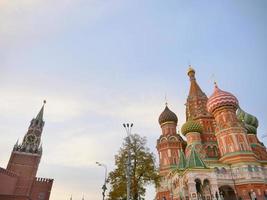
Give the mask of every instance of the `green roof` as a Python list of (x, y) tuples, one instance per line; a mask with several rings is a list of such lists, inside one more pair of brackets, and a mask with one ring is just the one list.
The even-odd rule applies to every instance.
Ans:
[(236, 114), (238, 119), (242, 122), (243, 122), (248, 133), (252, 133), (255, 134), (257, 133), (258, 123), (258, 119), (254, 116), (246, 112), (239, 107), (237, 110)]
[(179, 156), (178, 169), (180, 170), (184, 170), (186, 166), (186, 160), (185, 155), (183, 151), (184, 150), (179, 150)]
[(196, 150), (194, 145), (193, 144), (189, 157), (187, 159), (186, 168), (192, 169), (195, 168), (207, 168), (206, 164), (204, 162), (201, 158)]
[(200, 123), (198, 123), (198, 122), (191, 119), (190, 119), (185, 123), (184, 123), (181, 129), (182, 134), (185, 135), (190, 132), (195, 132), (202, 133), (203, 129)]

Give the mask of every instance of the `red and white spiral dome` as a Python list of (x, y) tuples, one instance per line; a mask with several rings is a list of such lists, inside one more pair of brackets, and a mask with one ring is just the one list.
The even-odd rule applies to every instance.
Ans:
[(233, 106), (236, 108), (237, 108), (239, 103), (238, 104), (238, 99), (232, 94), (228, 92), (222, 90), (218, 88), (217, 84), (215, 84), (215, 88), (213, 93), (209, 98), (207, 104), (207, 108), (208, 112), (212, 113), (213, 112), (218, 108), (224, 106)]

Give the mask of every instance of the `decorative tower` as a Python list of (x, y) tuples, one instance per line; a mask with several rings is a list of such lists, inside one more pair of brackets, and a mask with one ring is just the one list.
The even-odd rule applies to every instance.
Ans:
[(195, 77), (195, 71), (192, 67), (191, 65), (190, 65), (187, 73), (190, 79), (190, 87), (189, 94), (187, 98), (186, 107), (186, 120), (188, 120), (190, 118), (196, 120), (202, 118), (213, 117), (207, 112), (206, 105), (208, 99), (206, 95), (201, 89), (198, 84)]
[(176, 168), (179, 163), (178, 162), (180, 158), (178, 157), (180, 156), (179, 151), (182, 151), (184, 146), (185, 146), (185, 142), (179, 134), (178, 135), (176, 130), (178, 119), (175, 113), (170, 110), (167, 105), (164, 110), (159, 117), (159, 123), (161, 127), (162, 133), (160, 137), (157, 141), (157, 148), (159, 156), (160, 169), (159, 173), (163, 178), (160, 183), (161, 187), (157, 189), (157, 198), (162, 199), (171, 200), (172, 188), (171, 190), (172, 185), (170, 185), (170, 180), (167, 175), (171, 172), (171, 169)]
[(218, 88), (217, 84), (215, 84), (214, 92), (209, 99), (207, 103), (207, 107), (208, 111), (214, 115), (217, 124), (216, 129), (216, 136), (219, 146), (220, 152), (222, 156), (220, 159), (223, 163), (232, 164), (236, 163), (249, 162), (257, 162), (254, 154), (252, 151), (247, 139), (246, 131), (242, 124), (238, 119), (236, 115), (236, 111), (238, 107), (238, 101), (236, 97), (230, 93), (223, 91)]
[(42, 153), (41, 136), (44, 124), (43, 117), (44, 108), (45, 100), (41, 109), (36, 117), (32, 119), (26, 135), (25, 135), (21, 144), (16, 143), (11, 154), (11, 156), (7, 166), (7, 170), (15, 173), (19, 175), (17, 183), (14, 194), (17, 195), (21, 195), (30, 196), (32, 186), (35, 180), (36, 175), (38, 168)]
[(186, 156), (187, 158), (190, 154), (192, 147), (196, 148), (198, 152), (202, 155), (205, 155), (205, 151), (204, 153), (203, 150), (201, 140), (201, 134), (203, 131), (201, 124), (196, 121), (190, 119), (182, 126), (181, 130), (182, 134), (186, 137), (187, 141), (186, 151)]
[(157, 142), (157, 149), (159, 154), (160, 168), (160, 173), (168, 173), (168, 170), (173, 166), (178, 164), (179, 156), (178, 150), (183, 148), (184, 141), (180, 135), (178, 134), (176, 129), (177, 125), (178, 119), (175, 113), (170, 110), (166, 103), (166, 106), (164, 110), (159, 117), (159, 123), (161, 127), (162, 131), (162, 135), (160, 137)]
[[(197, 149), (199, 152), (200, 148), (200, 144), (202, 149), (201, 154), (203, 158), (210, 158), (207, 160), (211, 163), (213, 159), (218, 157), (218, 149), (214, 132), (215, 132), (215, 121), (213, 117), (207, 110), (206, 106), (208, 99), (205, 93), (201, 89), (198, 84), (195, 77), (195, 71), (190, 64), (187, 75), (188, 73), (190, 79), (190, 88), (186, 104), (186, 121), (192, 120), (187, 126), (189, 126), (189, 124), (199, 126), (196, 123), (200, 124), (201, 128), (201, 134), (194, 133), (194, 140), (198, 139), (198, 143)], [(189, 134), (190, 139), (192, 135), (193, 134)]]

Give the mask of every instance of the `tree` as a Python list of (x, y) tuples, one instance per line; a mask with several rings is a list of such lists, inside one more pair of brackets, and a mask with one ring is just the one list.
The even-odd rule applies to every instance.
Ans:
[(126, 170), (128, 155), (127, 151), (129, 148), (130, 152), (131, 168), (130, 172), (131, 178), (131, 200), (138, 200), (145, 196), (145, 186), (150, 183), (159, 184), (159, 176), (155, 164), (155, 157), (153, 153), (146, 147), (146, 138), (142, 137), (137, 134), (132, 134), (125, 138), (123, 144), (118, 153), (115, 157), (115, 169), (109, 173), (108, 180), (110, 184), (111, 188), (109, 194), (109, 200), (126, 200), (126, 191), (127, 185)]

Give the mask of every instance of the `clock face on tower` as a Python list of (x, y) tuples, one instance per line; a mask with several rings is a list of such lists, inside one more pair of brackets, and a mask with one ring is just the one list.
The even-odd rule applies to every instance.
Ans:
[(33, 144), (36, 140), (36, 136), (31, 134), (26, 137), (26, 142), (30, 144)]

